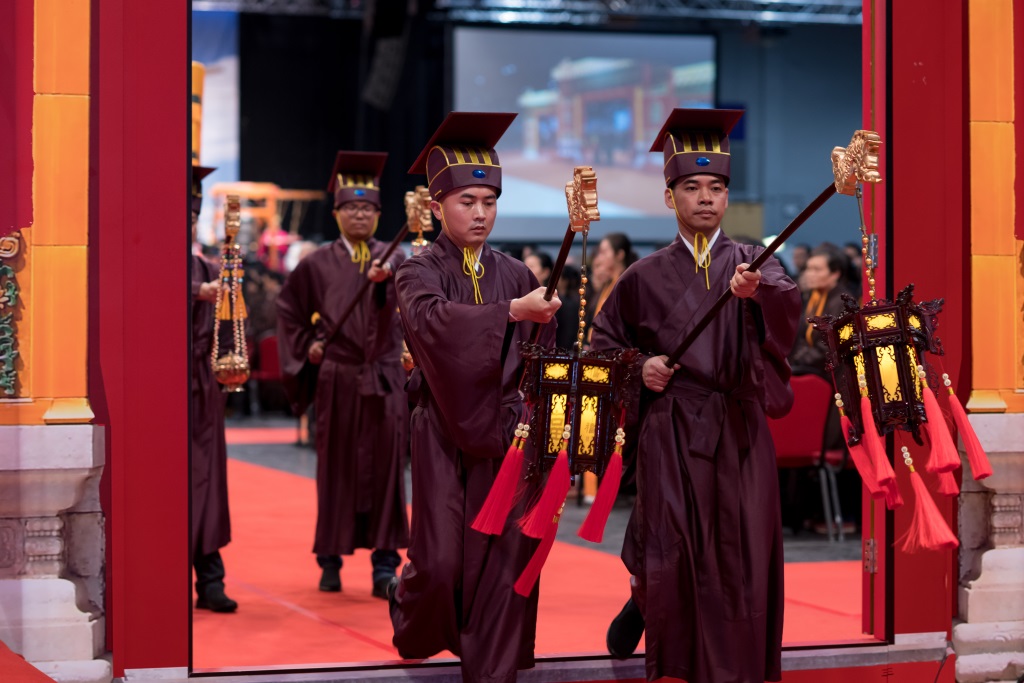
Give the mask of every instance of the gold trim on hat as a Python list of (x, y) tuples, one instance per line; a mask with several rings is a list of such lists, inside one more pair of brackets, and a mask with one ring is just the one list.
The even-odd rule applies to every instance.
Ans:
[(353, 174), (349, 175), (339, 174), (337, 176), (337, 182), (339, 189), (356, 187), (370, 189), (378, 189), (375, 183), (375, 179), (371, 176)]
[(663, 166), (663, 170), (667, 168), (667, 167), (674, 157), (679, 155), (686, 154), (695, 154), (714, 155), (731, 156), (731, 154), (727, 152), (720, 152), (698, 151), (683, 151), (672, 154)]
[[(432, 176), (428, 178), (428, 185), (433, 184), (434, 180), (445, 170), (454, 166), (463, 165), (479, 166), (495, 168), (501, 168), (500, 164), (494, 164), (490, 150), (483, 148), (449, 146), (456, 159), (454, 163), (450, 159), (447, 150), (440, 145), (435, 145), (426, 156), (429, 161), (429, 156), (435, 149), (440, 150), (445, 160), (445, 166)], [(477, 155), (485, 161), (476, 161)]]

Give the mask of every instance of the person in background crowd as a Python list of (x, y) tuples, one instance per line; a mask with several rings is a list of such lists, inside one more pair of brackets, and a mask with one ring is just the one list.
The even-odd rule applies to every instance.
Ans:
[(524, 257), (523, 261), (537, 279), (541, 286), (546, 287), (554, 264), (552, 258), (546, 252), (540, 251), (536, 251)]

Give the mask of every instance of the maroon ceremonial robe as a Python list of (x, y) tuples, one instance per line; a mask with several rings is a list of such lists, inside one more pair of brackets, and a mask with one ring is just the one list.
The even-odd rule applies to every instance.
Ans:
[[(510, 301), (540, 286), (524, 264), (485, 245), (479, 257), (485, 271), (479, 283), (484, 304), (475, 304), (472, 282), (463, 271), (463, 252), (442, 233), (429, 251), (409, 259), (396, 276), (406, 340), (418, 367), (420, 397), (411, 419), (413, 503), (411, 544), (397, 594), (394, 643), (405, 657), (428, 658), (446, 649), (461, 657), (464, 681), (515, 681), (517, 669), (533, 667), (538, 589), (527, 599), (514, 593), (514, 583), (538, 543), (522, 535), (516, 523), (536, 489), (533, 483), (511, 514), (503, 536), (488, 536), (469, 528), (485, 500), (513, 435), (522, 408), (518, 390), (521, 360), (518, 342), (530, 340), (532, 322), (509, 323)], [(552, 344), (556, 325), (547, 326), (541, 343)]]
[[(800, 311), (800, 292), (773, 257), (764, 264), (758, 299), (732, 299), (686, 353), (664, 392), (642, 391), (638, 426), (631, 426), (626, 438), (638, 438), (637, 497), (621, 556), (635, 579), (634, 597), (645, 616), (647, 678), (681, 677), (690, 683), (758, 683), (781, 678), (780, 654), (783, 620), (783, 561), (779, 497), (774, 450), (765, 417), (788, 413), (792, 401), (786, 357), (792, 345)], [(711, 250), (710, 291), (687, 246), (680, 240), (633, 265), (623, 274), (595, 322), (592, 340), (594, 348), (637, 347), (646, 355), (668, 355), (727, 287), (738, 263), (751, 262), (760, 248), (737, 244), (721, 233)]]
[[(408, 441), (408, 408), (404, 392), (405, 372), (401, 365), (402, 335), (393, 278), (371, 286), (333, 339), (327, 343), (318, 375), (315, 394), (318, 512), (313, 551), (319, 556), (352, 554), (356, 548), (397, 549), (408, 545), (408, 528), (402, 472)], [(315, 339), (322, 340), (354, 296), (365, 277), (340, 239), (306, 256), (289, 276), (277, 299), (279, 350), (283, 374), (294, 377), (315, 367), (308, 363), (308, 349)], [(366, 242), (374, 259), (380, 258), (388, 245), (372, 238)], [(405, 256), (399, 249), (390, 260), (395, 271)], [(320, 313), (319, 324), (312, 324), (313, 313)]]
[[(216, 266), (199, 256), (191, 255), (192, 378), (192, 433), (191, 437), (192, 499), (192, 514), (191, 533), (193, 552), (197, 555), (208, 555), (227, 545), (231, 541), (227, 486), (227, 460), (224, 421), (225, 396), (213, 375), (211, 364), (215, 303), (196, 299), (202, 283), (218, 281), (219, 272)], [(221, 343), (231, 340), (231, 325), (222, 323)]]

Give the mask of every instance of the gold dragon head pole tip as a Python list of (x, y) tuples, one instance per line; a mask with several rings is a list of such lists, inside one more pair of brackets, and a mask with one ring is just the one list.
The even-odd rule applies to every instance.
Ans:
[(241, 223), (240, 216), (240, 199), (239, 195), (227, 195), (225, 200), (226, 204), (225, 213), (225, 228), (226, 242), (232, 242), (239, 232)]
[(837, 193), (854, 196), (858, 183), (877, 183), (882, 181), (879, 166), (879, 150), (882, 143), (880, 136), (875, 132), (867, 130), (858, 130), (854, 134), (849, 145), (845, 147), (835, 147), (831, 154), (831, 158)]
[(588, 166), (576, 166), (574, 170), (573, 179), (566, 183), (565, 189), (571, 230), (578, 232), (587, 232), (590, 222), (601, 220), (598, 205), (597, 177), (592, 167)]

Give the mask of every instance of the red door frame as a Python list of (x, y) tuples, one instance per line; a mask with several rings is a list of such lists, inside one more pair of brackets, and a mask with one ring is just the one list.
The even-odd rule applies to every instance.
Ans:
[(108, 647), (113, 651), (115, 676), (124, 676), (124, 670), (188, 666), (190, 637), (190, 596), (188, 479), (189, 329), (188, 293), (189, 215), (189, 5), (188, 0), (92, 0), (90, 148), (90, 341), (89, 394), (98, 424), (106, 425), (107, 465), (103, 484), (107, 525), (108, 570), (107, 593)]
[[(188, 150), (189, 6), (186, 1), (93, 0), (90, 237), (90, 395), (99, 423), (107, 425), (106, 508), (108, 512), (108, 644), (113, 651), (116, 677), (128, 669), (188, 666), (190, 653), (188, 538), (188, 321), (187, 298)], [(865, 125), (881, 133), (885, 142), (886, 184), (867, 200), (877, 224), (894, 226), (891, 242), (883, 238), (879, 290), (914, 281), (920, 298), (947, 297), (942, 330), (947, 353), (944, 365), (962, 391), (970, 387), (969, 367), (961, 362), (969, 343), (969, 275), (967, 173), (966, 158), (966, 0), (956, 3), (958, 12), (936, 13), (930, 0), (865, 0)], [(896, 633), (949, 631), (954, 564), (949, 555), (906, 556), (894, 550), (880, 554), (889, 591), (876, 591), (874, 634), (889, 639)], [(905, 510), (885, 519), (898, 536), (908, 524)], [(905, 496), (912, 495), (904, 474), (900, 475)], [(870, 16), (885, 16), (887, 21), (869, 23)], [(939, 500), (951, 519), (952, 504)]]

